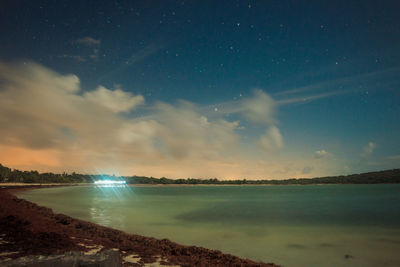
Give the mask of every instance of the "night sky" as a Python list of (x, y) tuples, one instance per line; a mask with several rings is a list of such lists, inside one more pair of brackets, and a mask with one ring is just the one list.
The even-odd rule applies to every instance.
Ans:
[(400, 167), (400, 2), (394, 1), (19, 1), (0, 2), (0, 164), (26, 170), (54, 171), (105, 172), (123, 175), (140, 175), (176, 178), (196, 177), (201, 178), (241, 179), (307, 177), (356, 173)]

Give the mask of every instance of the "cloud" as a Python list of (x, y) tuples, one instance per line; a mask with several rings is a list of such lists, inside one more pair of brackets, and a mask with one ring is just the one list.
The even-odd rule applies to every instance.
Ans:
[(258, 89), (254, 91), (254, 95), (251, 97), (243, 100), (241, 104), (241, 113), (247, 118), (251, 121), (255, 123), (270, 125), (276, 123), (274, 118), (275, 114), (276, 104), (274, 100), (267, 94), (261, 90)]
[(239, 114), (244, 118), (251, 121), (252, 123), (266, 125), (272, 125), (276, 123), (275, 117), (277, 106), (278, 106), (276, 102), (270, 95), (263, 91), (259, 89), (253, 90), (253, 94), (248, 97), (244, 97), (239, 100), (231, 101), (210, 105), (204, 107), (200, 107), (200, 112), (207, 113), (211, 115), (218, 115)]
[[(212, 106), (202, 107), (183, 100), (173, 104), (161, 102), (151, 104), (147, 103), (142, 95), (129, 92), (120, 87), (110, 88), (100, 85), (90, 90), (82, 91), (79, 78), (73, 74), (61, 74), (33, 62), (11, 64), (0, 61), (0, 163), (15, 168), (20, 168), (25, 170), (36, 169), (40, 171), (71, 171), (91, 173), (101, 172), (118, 173), (125, 175), (168, 176), (172, 178), (182, 178), (193, 177), (206, 178), (217, 177), (223, 179), (241, 178), (254, 179), (303, 177), (310, 173), (316, 176), (332, 173), (332, 161), (320, 161), (318, 165), (311, 169), (315, 164), (308, 159), (291, 158), (284, 153), (274, 153), (278, 150), (284, 149), (284, 140), (276, 118), (278, 104), (271, 96), (260, 90), (256, 90), (253, 95), (234, 102), (219, 104), (217, 113)], [(246, 140), (247, 133), (254, 130), (262, 132), (254, 139)], [(246, 123), (255, 124), (254, 128), (249, 130)], [(234, 112), (237, 116), (224, 116), (230, 112)], [(319, 153), (325, 155), (330, 154), (322, 149)], [(261, 155), (258, 146), (264, 150)], [(240, 130), (245, 124), (246, 130)]]
[(140, 105), (144, 103), (144, 97), (140, 95), (135, 96), (128, 92), (124, 92), (123, 90), (119, 89), (110, 90), (102, 86), (100, 86), (95, 90), (84, 93), (84, 98), (88, 100), (103, 106), (109, 109), (114, 112), (128, 112)]
[[(161, 102), (151, 104), (147, 103), (142, 95), (129, 92), (120, 87), (110, 88), (100, 85), (86, 92), (81, 89), (80, 80), (75, 74), (61, 74), (33, 62), (14, 64), (0, 62), (0, 156), (0, 163), (15, 168), (28, 169), (37, 169), (41, 171), (72, 171), (93, 173), (106, 171), (125, 175), (168, 176), (172, 178), (198, 177), (203, 178), (217, 177), (222, 179), (241, 178), (254, 179), (302, 177), (310, 173), (314, 175), (322, 175), (329, 170), (330, 162), (321, 160), (315, 168), (310, 168), (315, 164), (304, 159), (291, 158), (275, 151), (285, 148), (284, 140), (276, 118), (277, 106), (276, 100), (261, 90), (256, 90), (254, 94), (229, 105), (225, 103), (218, 105), (219, 112), (209, 111), (210, 107), (202, 107), (183, 100), (173, 104)], [(255, 125), (255, 130), (262, 132), (253, 140), (246, 140), (248, 122)], [(239, 115), (230, 117), (224, 115), (229, 111)], [(261, 157), (257, 146), (265, 150)], [(240, 130), (245, 123), (247, 130)]]
[[(60, 74), (32, 62), (26, 64), (10, 64), (0, 63), (0, 122), (2, 126), (0, 133), (0, 162), (17, 168), (34, 169), (41, 168), (46, 171), (80, 170), (85, 171), (96, 169), (118, 170), (126, 175), (131, 174), (154, 175), (177, 174), (189, 176), (195, 174), (209, 175), (211, 171), (222, 176), (233, 155), (240, 155), (237, 151), (240, 138), (235, 131), (240, 122), (232, 122), (219, 118), (211, 119), (198, 112), (195, 105), (184, 101), (174, 105), (161, 102), (147, 109), (151, 114), (142, 118), (134, 112), (144, 104), (144, 97), (127, 92), (120, 88), (109, 89), (102, 86), (90, 91), (82, 92), (79, 78), (72, 74)], [(41, 160), (33, 160), (37, 155)]]
[(310, 174), (313, 170), (314, 169), (313, 166), (305, 166), (302, 170), (302, 172), (300, 173), (305, 174)]
[(346, 164), (343, 168), (343, 169), (345, 172), (346, 173), (347, 173), (352, 169), (347, 165)]
[(89, 58), (93, 60), (97, 60), (99, 55), (99, 49), (95, 48), (94, 50), (93, 48), (93, 51), (91, 55), (89, 55)]
[(105, 78), (111, 77), (116, 74), (119, 74), (123, 72), (128, 68), (144, 60), (149, 57), (150, 57), (160, 51), (163, 47), (162, 45), (154, 44), (150, 44), (146, 46), (135, 51), (127, 58), (122, 59), (111, 71), (107, 73), (103, 76), (99, 78), (99, 81), (105, 80)]
[(329, 156), (333, 155), (332, 154), (328, 152), (324, 149), (320, 150), (315, 151), (314, 156), (315, 158), (319, 159)]
[(83, 131), (90, 127), (94, 130), (101, 130), (100, 126), (93, 123), (98, 120), (97, 116), (114, 124), (117, 120), (98, 103), (89, 101), (80, 95), (80, 79), (74, 74), (62, 75), (29, 61), (27, 64), (16, 64), (8, 65), (0, 63), (1, 78), (3, 81), (0, 92), (0, 120), (3, 126), (0, 136), (3, 143), (24, 146), (31, 148), (46, 148), (60, 146), (72, 135), (81, 135)]
[(305, 103), (320, 99), (353, 93), (361, 90), (365, 90), (367, 88), (358, 86), (360, 82), (366, 83), (370, 82), (369, 90), (373, 90), (376, 79), (382, 80), (379, 84), (379, 89), (392, 87), (393, 82), (398, 83), (400, 68), (397, 67), (377, 71), (364, 73), (336, 78), (336, 79), (324, 81), (286, 90), (281, 90), (273, 94), (276, 99), (277, 104), (282, 105), (301, 103)]
[(396, 161), (400, 161), (400, 155), (392, 155), (388, 157), (389, 160)]
[(150, 44), (132, 53), (131, 56), (123, 61), (122, 66), (131, 65), (143, 60), (148, 57), (156, 53), (162, 49), (163, 47), (164, 46), (154, 44)]
[(164, 148), (170, 156), (178, 159), (195, 158), (202, 158), (213, 159), (218, 158), (219, 153), (224, 153), (231, 152), (238, 142), (238, 136), (234, 131), (238, 125), (238, 122), (231, 122), (221, 119), (210, 121), (206, 117), (201, 115), (195, 111), (193, 104), (186, 102), (181, 102), (177, 107), (164, 103), (157, 104), (155, 108), (155, 116), (161, 125), (159, 128), (159, 137), (165, 147)]
[(362, 156), (365, 157), (369, 157), (374, 151), (376, 147), (376, 143), (373, 142), (369, 142), (365, 147), (364, 145)]
[[(270, 95), (259, 89), (255, 89), (252, 95), (236, 101), (232, 101), (219, 104), (216, 104), (198, 109), (202, 112), (210, 114), (210, 116), (218, 116), (230, 114), (237, 114), (246, 120), (256, 125), (260, 125), (266, 128), (265, 133), (261, 134), (257, 143), (262, 148), (267, 151), (274, 151), (283, 148), (284, 144), (282, 136), (279, 129), (276, 125), (277, 121), (275, 117), (277, 107), (277, 103)], [(243, 127), (239, 128), (243, 130)]]
[(325, 98), (339, 95), (343, 94), (347, 94), (352, 92), (354, 91), (344, 90), (338, 90), (336, 91), (328, 92), (324, 93), (309, 95), (297, 97), (293, 97), (282, 99), (277, 101), (277, 104), (282, 105), (292, 104), (299, 103), (303, 103), (312, 101)]
[(88, 46), (96, 46), (100, 45), (101, 41), (97, 39), (95, 39), (89, 36), (88, 36), (86, 37), (85, 37), (74, 40), (74, 43)]
[(86, 46), (89, 48), (85, 49), (87, 53), (89, 49), (91, 52), (84, 55), (80, 54), (81, 55), (77, 55), (65, 54), (58, 56), (60, 58), (71, 59), (75, 60), (79, 62), (86, 62), (89, 60), (97, 60), (99, 56), (99, 47), (101, 43), (101, 41), (93, 38), (91, 37), (85, 37), (74, 40), (70, 43), (75, 44), (77, 44), (81, 45)]
[(276, 126), (272, 126), (268, 129), (267, 129), (266, 133), (260, 136), (260, 140), (259, 140), (261, 147), (268, 151), (273, 151), (279, 149), (283, 147), (283, 138), (279, 130)]
[(86, 62), (87, 60), (84, 56), (76, 55), (69, 55), (65, 54), (57, 57), (62, 58), (66, 58), (73, 59), (79, 62)]

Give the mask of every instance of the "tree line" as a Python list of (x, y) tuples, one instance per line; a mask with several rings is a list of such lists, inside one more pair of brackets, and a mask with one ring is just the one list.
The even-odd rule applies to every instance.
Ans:
[(11, 169), (0, 164), (0, 183), (85, 183), (92, 183), (97, 180), (106, 179), (123, 179), (129, 184), (187, 184), (194, 185), (198, 184), (245, 185), (298, 185), (321, 184), (369, 184), (392, 183), (400, 183), (400, 169), (396, 169), (341, 176), (335, 176), (312, 178), (294, 178), (282, 180), (218, 180), (217, 178), (205, 179), (190, 178), (184, 179), (172, 179), (163, 177), (159, 178), (140, 176), (132, 176), (116, 177), (112, 175), (96, 175), (80, 174), (73, 172), (69, 174), (67, 173), (56, 174), (51, 172), (45, 173), (40, 173), (37, 171), (22, 171), (15, 169)]

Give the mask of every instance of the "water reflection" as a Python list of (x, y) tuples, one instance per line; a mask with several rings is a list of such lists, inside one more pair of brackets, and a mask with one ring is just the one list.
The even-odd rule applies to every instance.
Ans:
[(129, 206), (128, 203), (130, 202), (133, 195), (133, 191), (131, 187), (125, 184), (98, 184), (92, 189), (96, 190), (94, 194), (91, 194), (91, 206), (89, 210), (91, 220), (101, 224), (105, 226), (111, 226), (121, 228), (125, 228), (127, 219), (127, 212), (122, 212), (120, 211)]
[(398, 226), (400, 221), (399, 202), (399, 185), (350, 185), (346, 186), (329, 185), (300, 187), (295, 186), (247, 187), (171, 187), (101, 186), (56, 188), (41, 190), (24, 191), (24, 198), (55, 209), (59, 212), (129, 232), (159, 238), (166, 238), (185, 245), (203, 246), (251, 259), (272, 262), (285, 266), (340, 266), (349, 267), (400, 266), (400, 230)]

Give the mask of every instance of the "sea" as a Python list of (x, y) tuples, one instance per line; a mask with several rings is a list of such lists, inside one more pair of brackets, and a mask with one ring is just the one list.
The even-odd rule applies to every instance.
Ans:
[(223, 186), (83, 186), (48, 188), (19, 192), (18, 196), (41, 205), (51, 208), (56, 212), (128, 232), (161, 239), (165, 238), (184, 245), (201, 246), (257, 261), (270, 262), (288, 267), (317, 266), (400, 266), (400, 184), (379, 184), (377, 185), (323, 185)]

